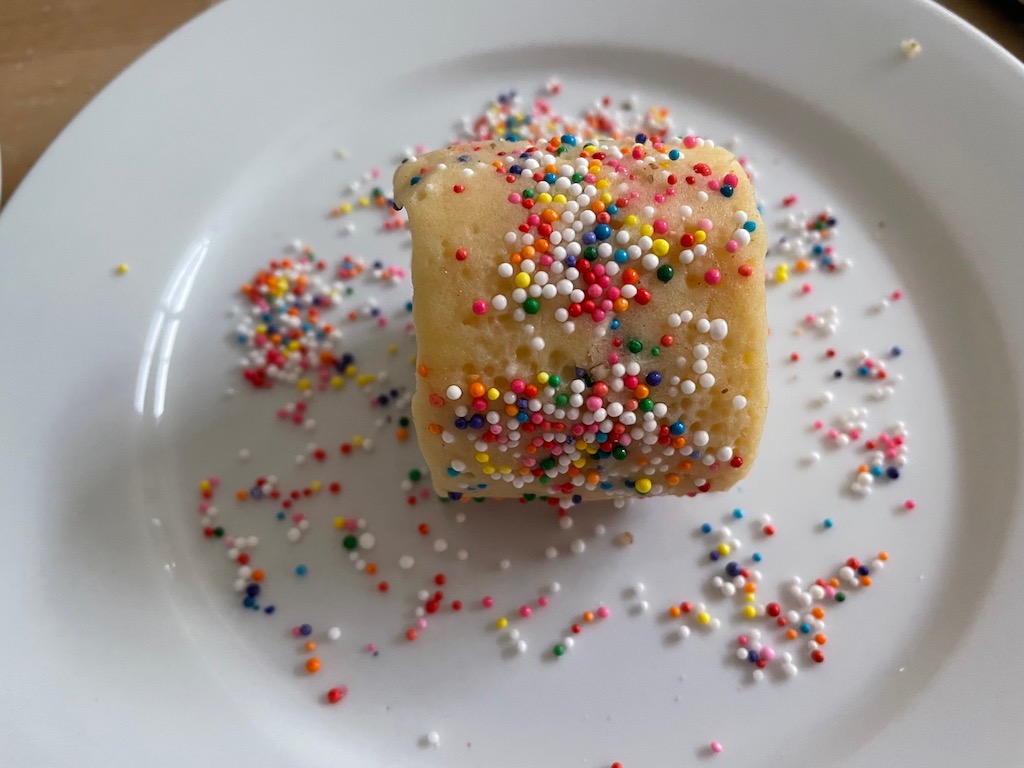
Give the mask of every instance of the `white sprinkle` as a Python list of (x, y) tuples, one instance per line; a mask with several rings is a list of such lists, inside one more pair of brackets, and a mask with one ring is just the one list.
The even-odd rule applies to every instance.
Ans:
[(439, 746), (440, 742), (440, 734), (436, 730), (432, 730), (426, 735), (426, 739), (428, 744), (435, 747)]
[(907, 59), (913, 59), (921, 53), (922, 47), (920, 43), (914, 38), (910, 38), (902, 41), (900, 46), (903, 53)]
[(327, 631), (327, 636), (329, 640), (336, 641), (341, 638), (341, 629), (336, 626), (331, 626)]

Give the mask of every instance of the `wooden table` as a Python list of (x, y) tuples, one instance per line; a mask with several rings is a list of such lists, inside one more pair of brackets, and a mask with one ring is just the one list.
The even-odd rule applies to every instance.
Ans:
[[(2, 205), (48, 145), (89, 100), (131, 62), (180, 25), (214, 4), (214, 0), (19, 0), (1, 0), (0, 5), (0, 150), (2, 154)], [(1024, 26), (1010, 17), (1013, 0), (1002, 0), (1002, 6), (987, 0), (943, 0), (943, 4), (997, 40), (1015, 55), (1024, 61)]]

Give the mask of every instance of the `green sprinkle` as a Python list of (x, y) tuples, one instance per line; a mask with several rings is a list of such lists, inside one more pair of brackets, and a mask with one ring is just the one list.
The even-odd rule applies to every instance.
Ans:
[(358, 545), (358, 537), (352, 534), (348, 534), (350, 535), (345, 536), (342, 542), (343, 547), (348, 550), (354, 550)]
[(421, 470), (417, 469), (412, 469), (408, 474), (409, 479), (414, 482), (418, 481), (422, 478), (422, 474)]
[(539, 311), (540, 305), (537, 299), (531, 297), (527, 299), (523, 302), (523, 307), (524, 311), (528, 314), (535, 314)]
[(674, 277), (674, 270), (672, 266), (668, 264), (663, 264), (658, 269), (656, 273), (659, 280), (665, 283), (669, 282)]
[(565, 645), (560, 644), (556, 644), (553, 648), (553, 652), (556, 657), (560, 657), (564, 655), (566, 651)]
[(642, 351), (643, 345), (641, 341), (637, 339), (631, 339), (628, 343), (627, 347), (630, 352), (636, 354)]

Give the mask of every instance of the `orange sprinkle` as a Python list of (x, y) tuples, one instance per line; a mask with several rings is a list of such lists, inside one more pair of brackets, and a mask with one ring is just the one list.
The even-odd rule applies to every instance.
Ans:
[(585, 622), (593, 622), (595, 617), (593, 611), (586, 611), (582, 617)]
[(435, 436), (443, 434), (443, 429), (442, 425), (436, 423), (432, 423), (428, 425), (428, 431)]
[(679, 484), (680, 480), (679, 476), (674, 473), (670, 473), (666, 475), (666, 480), (669, 486), (675, 486)]
[(685, 437), (680, 436), (673, 438), (672, 443), (675, 448), (681, 448), (686, 445), (686, 441)]
[(265, 577), (265, 572), (261, 569), (255, 569), (251, 575), (252, 580), (258, 582), (262, 581)]
[(523, 258), (521, 253), (515, 252), (509, 258), (510, 263), (514, 265), (519, 265)]
[(791, 640), (797, 639), (798, 634), (795, 629), (789, 629), (786, 633), (787, 638)]
[(830, 586), (837, 588), (840, 586), (840, 582), (839, 582), (838, 578), (832, 577), (829, 581)]
[(245, 501), (248, 497), (248, 492), (244, 490), (239, 490), (235, 493), (237, 501)]
[(825, 615), (825, 611), (820, 607), (815, 607), (812, 611), (812, 616), (817, 619), (822, 619)]
[(542, 222), (550, 224), (557, 220), (559, 217), (559, 215), (554, 209), (548, 208), (541, 213), (541, 218)]
[(307, 671), (311, 674), (315, 674), (320, 670), (321, 666), (321, 661), (316, 657), (312, 657), (306, 661), (305, 667)]
[(409, 436), (409, 432), (407, 428), (401, 427), (396, 430), (396, 439), (403, 442), (407, 440)]
[(372, 575), (376, 574), (378, 569), (375, 563), (367, 563), (365, 570), (367, 574)]
[(861, 577), (860, 582), (861, 586), (866, 587), (870, 586), (872, 583), (871, 577), (866, 575)]
[(600, 200), (594, 200), (590, 207), (593, 212), (598, 214), (603, 213), (606, 209), (605, 204)]
[(683, 471), (689, 471), (692, 467), (692, 463), (687, 460), (683, 460), (678, 466), (679, 469)]
[(549, 243), (546, 239), (542, 238), (537, 238), (534, 242), (533, 246), (538, 253), (546, 253), (549, 249)]
[(421, 363), (417, 367), (417, 374), (422, 377), (426, 377), (428, 374), (428, 369), (426, 365)]
[(305, 643), (304, 648), (305, 652), (311, 652), (315, 650), (317, 646), (316, 641), (310, 640)]
[(827, 636), (822, 633), (817, 633), (814, 638), (815, 642), (819, 645), (823, 645), (827, 644)]
[(596, 485), (600, 483), (600, 477), (599, 473), (595, 472), (589, 472), (586, 477), (586, 482), (591, 485)]
[(623, 271), (623, 283), (635, 285), (638, 282), (639, 278), (638, 272), (634, 269), (630, 268)]
[(629, 301), (623, 297), (619, 297), (613, 301), (613, 307), (615, 311), (619, 313), (627, 311), (629, 306)]
[(535, 248), (531, 245), (523, 246), (522, 253), (522, 257), (528, 259), (532, 259), (536, 252)]
[(649, 387), (645, 384), (639, 384), (633, 391), (635, 398), (642, 399), (647, 398), (650, 392)]
[(884, 562), (888, 560), (888, 555), (886, 551), (882, 551), (878, 553), (878, 559)]
[(748, 594), (752, 594), (756, 593), (757, 589), (757, 584), (753, 582), (749, 582), (744, 585), (744, 591)]
[(486, 392), (486, 388), (481, 382), (477, 381), (470, 384), (469, 392), (472, 397), (476, 398), (483, 397)]
[(807, 271), (810, 267), (810, 262), (806, 259), (802, 258), (795, 261), (795, 268), (798, 273), (802, 273)]
[(678, 618), (682, 613), (681, 608), (677, 605), (672, 605), (669, 609), (669, 615), (674, 618)]

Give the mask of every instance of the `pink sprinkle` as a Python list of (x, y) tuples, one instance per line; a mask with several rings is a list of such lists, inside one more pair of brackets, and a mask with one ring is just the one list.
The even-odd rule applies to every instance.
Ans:
[(812, 292), (812, 286), (808, 283), (806, 283), (801, 286), (801, 293), (808, 294)]
[(827, 433), (828, 438), (833, 439), (839, 437), (839, 431), (835, 428), (830, 428)]
[(540, 607), (545, 607), (550, 603), (547, 597), (542, 595), (538, 598), (537, 602)]
[(719, 270), (715, 269), (709, 269), (704, 276), (705, 282), (709, 285), (716, 285), (720, 283), (721, 279), (721, 274)]
[(727, 173), (723, 179), (723, 183), (734, 187), (738, 185), (739, 181), (738, 177), (732, 173)]
[(726, 244), (726, 250), (731, 253), (735, 253), (739, 248), (739, 244), (737, 241), (730, 239)]
[(698, 228), (706, 232), (710, 232), (714, 229), (714, 225), (713, 221), (707, 218), (703, 218), (698, 221)]
[(511, 193), (508, 197), (508, 202), (515, 204), (520, 204), (522, 201), (522, 196), (518, 193)]
[(489, 608), (493, 607), (494, 601), (491, 596), (485, 596), (481, 601), (484, 608)]
[(720, 742), (716, 741), (711, 741), (710, 748), (713, 753), (717, 754), (722, 752), (723, 748)]
[(901, 289), (897, 289), (892, 292), (891, 296), (892, 300), (899, 300), (903, 297), (903, 293)]
[(707, 185), (709, 190), (714, 191), (718, 191), (720, 188), (720, 183), (716, 180), (713, 179), (709, 180)]
[(665, 234), (668, 230), (668, 224), (665, 220), (661, 219), (656, 219), (653, 225), (654, 231), (658, 234)]
[(904, 509), (910, 511), (916, 509), (916, 503), (913, 499), (909, 499), (904, 502)]
[(375, 644), (373, 643), (368, 643), (366, 647), (366, 650), (370, 653), (375, 653), (377, 652), (377, 648)]
[(603, 405), (603, 401), (600, 397), (592, 396), (586, 399), (586, 404), (587, 408), (592, 412), (596, 412)]
[(606, 618), (610, 616), (610, 611), (607, 607), (602, 605), (597, 610), (597, 615), (602, 618)]
[(760, 653), (761, 658), (763, 658), (767, 661), (772, 661), (775, 657), (775, 652), (773, 648), (769, 647), (763, 647)]
[(798, 199), (796, 195), (788, 195), (782, 199), (783, 206), (788, 207), (792, 206), (796, 203)]
[(487, 305), (483, 300), (477, 300), (473, 302), (472, 307), (473, 312), (477, 315), (482, 315), (486, 313), (487, 309)]
[(520, 607), (519, 612), (520, 616), (524, 618), (529, 618), (532, 614), (532, 609), (528, 605), (524, 605)]
[(428, 625), (426, 618), (420, 617), (417, 621), (417, 627), (420, 629), (426, 629)]
[(295, 637), (299, 637), (301, 634), (301, 630), (299, 626), (294, 626), (291, 631), (292, 635)]
[(745, 635), (738, 635), (737, 640), (738, 644), (742, 646), (746, 646), (749, 641), (748, 637)]
[(693, 148), (697, 146), (699, 141), (698, 137), (693, 135), (689, 135), (684, 138), (683, 143), (685, 148)]

